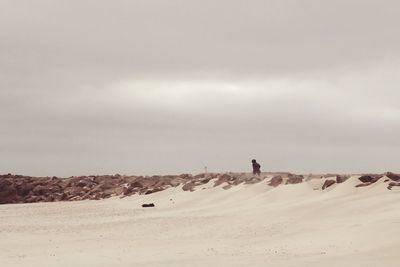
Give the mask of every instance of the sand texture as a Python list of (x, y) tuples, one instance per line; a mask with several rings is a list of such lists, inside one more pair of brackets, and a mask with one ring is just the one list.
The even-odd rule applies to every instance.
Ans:
[[(216, 187), (213, 181), (198, 185), (194, 191), (184, 191), (181, 185), (148, 195), (116, 196), (101, 200), (85, 200), (81, 201), (0, 205), (0, 267), (33, 266), (47, 267), (92, 266), (101, 267), (122, 266), (175, 266), (267, 266), (280, 267), (299, 266), (398, 267), (400, 262), (400, 211), (399, 207), (400, 187), (394, 187), (388, 191), (388, 181), (385, 177), (367, 186), (356, 187), (361, 181), (356, 177), (351, 177), (342, 183), (331, 185), (322, 190), (322, 185), (330, 178), (318, 179), (307, 179), (303, 183), (277, 186), (269, 186), (272, 176), (258, 183), (233, 185), (223, 182)], [(144, 203), (155, 203), (155, 208), (141, 208)]]

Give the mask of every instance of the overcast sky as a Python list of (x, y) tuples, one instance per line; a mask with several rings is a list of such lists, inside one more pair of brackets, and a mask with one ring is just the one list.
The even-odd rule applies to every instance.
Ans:
[(30, 175), (138, 174), (142, 175), (192, 173), (201, 173), (207, 165), (209, 171), (251, 171), (251, 159), (256, 158), (264, 171), (288, 171), (302, 173), (319, 173), (336, 172), (347, 173), (400, 171), (400, 15), (400, 1), (340, 0), (291, 0), (238, 1), (230, 0), (197, 1), (181, 0), (84, 1), (0, 0), (0, 173), (16, 173)]

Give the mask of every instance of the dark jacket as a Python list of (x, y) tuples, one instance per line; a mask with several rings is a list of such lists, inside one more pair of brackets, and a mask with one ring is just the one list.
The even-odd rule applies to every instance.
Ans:
[(255, 162), (252, 162), (253, 172), (253, 174), (260, 174), (260, 167), (261, 167), (259, 163)]

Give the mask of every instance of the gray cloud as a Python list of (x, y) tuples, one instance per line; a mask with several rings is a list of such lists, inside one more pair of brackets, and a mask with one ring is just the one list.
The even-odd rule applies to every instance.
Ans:
[(0, 96), (0, 172), (15, 172), (39, 175), (68, 175), (115, 172), (145, 174), (189, 172), (201, 172), (204, 165), (215, 171), (246, 171), (251, 157), (259, 158), (265, 170), (283, 170), (303, 172), (358, 172), (399, 170), (396, 154), (399, 148), (400, 120), (399, 36), (397, 32), (399, 2), (393, 1), (200, 1), (5, 1), (0, 2)]

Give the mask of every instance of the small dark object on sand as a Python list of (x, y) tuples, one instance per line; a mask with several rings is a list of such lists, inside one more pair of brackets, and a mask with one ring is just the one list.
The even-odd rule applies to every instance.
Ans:
[(147, 207), (154, 207), (156, 206), (152, 203), (148, 204), (142, 204), (142, 207), (146, 208)]

